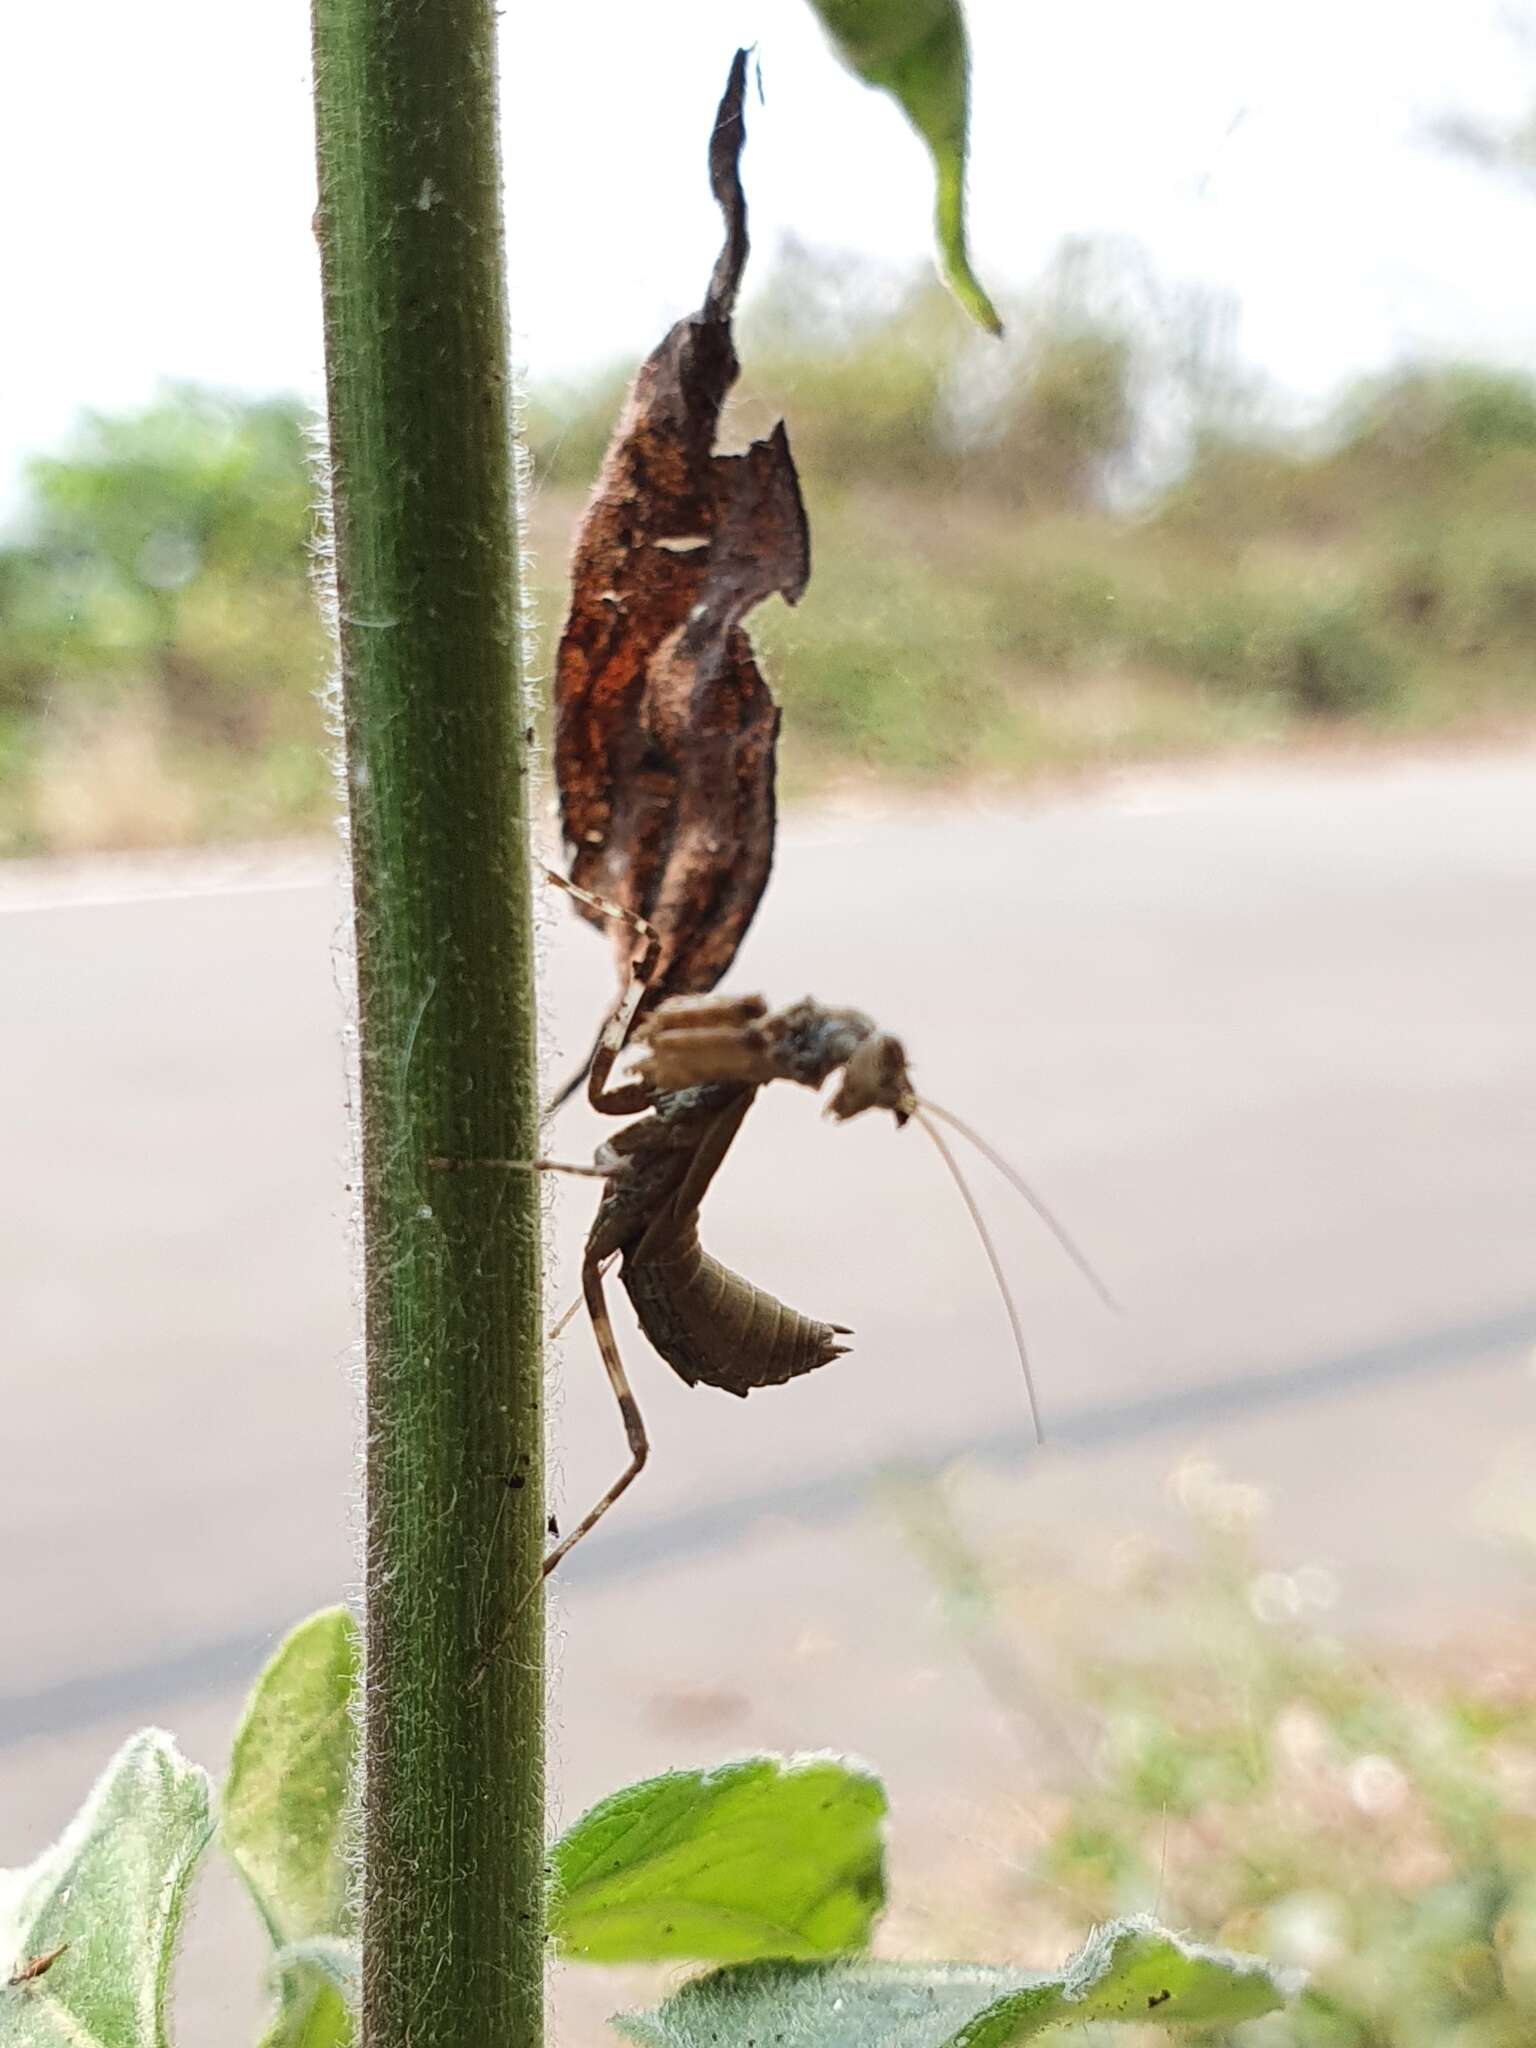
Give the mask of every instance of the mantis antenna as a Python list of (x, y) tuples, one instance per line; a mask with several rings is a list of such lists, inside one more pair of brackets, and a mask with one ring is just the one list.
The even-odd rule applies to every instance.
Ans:
[(1038, 1443), (1044, 1444), (1044, 1435), (1027, 1348), (1018, 1311), (990, 1230), (947, 1142), (925, 1111), (933, 1105), (914, 1105), (913, 1118), (921, 1126), (936, 1148), (959, 1192), (979, 1235), (1006, 1308), (1023, 1373), (1033, 1426)]
[(1121, 1314), (1123, 1310), (1087, 1257), (1048, 1206), (1011, 1163), (974, 1128), (954, 1113), (928, 1099), (919, 1099), (918, 1108), (942, 1120), (961, 1133), (1009, 1182), (1033, 1210), (1101, 1301), (1112, 1313)]

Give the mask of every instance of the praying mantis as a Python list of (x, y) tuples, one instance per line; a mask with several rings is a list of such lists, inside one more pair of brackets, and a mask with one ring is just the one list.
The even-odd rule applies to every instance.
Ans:
[[(603, 1193), (583, 1251), (581, 1298), (551, 1333), (557, 1335), (584, 1301), (625, 1430), (630, 1459), (614, 1483), (542, 1561), (546, 1578), (628, 1490), (648, 1462), (649, 1438), (615, 1337), (603, 1284), (614, 1261), (645, 1337), (681, 1379), (743, 1396), (759, 1388), (786, 1383), (846, 1355), (848, 1328), (797, 1312), (718, 1262), (699, 1243), (699, 1211), (761, 1088), (779, 1080), (820, 1090), (836, 1077), (826, 1113), (840, 1123), (873, 1109), (889, 1112), (898, 1128), (915, 1121), (928, 1133), (962, 1194), (1005, 1302), (1037, 1436), (1043, 1436), (1022, 1326), (993, 1239), (937, 1122), (947, 1123), (967, 1137), (1028, 1201), (1107, 1305), (1115, 1306), (1077, 1245), (1004, 1157), (959, 1118), (915, 1093), (902, 1043), (860, 1011), (827, 1006), (811, 998), (774, 1011), (761, 996), (673, 996), (636, 1022), (661, 944), (655, 929), (637, 914), (592, 895), (551, 871), (549, 880), (603, 915), (628, 923), (639, 941), (626, 992), (603, 1028), (587, 1076), (587, 1100), (601, 1115), (636, 1118), (599, 1147), (590, 1167), (553, 1161), (478, 1161), (473, 1164), (567, 1173), (602, 1181)], [(629, 1052), (636, 1054), (633, 1076), (614, 1081), (614, 1066)], [(440, 1169), (466, 1164), (437, 1159)]]

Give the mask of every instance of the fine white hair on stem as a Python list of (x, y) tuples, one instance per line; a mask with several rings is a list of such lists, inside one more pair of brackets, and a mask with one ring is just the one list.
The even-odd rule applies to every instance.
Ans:
[(980, 1238), (1006, 1308), (1023, 1374), (1036, 1441), (1043, 1444), (1044, 1437), (1031, 1367), (1021, 1322), (993, 1237), (949, 1145), (925, 1111), (931, 1104), (914, 1107), (913, 1116), (933, 1143), (960, 1193)]
[(1106, 1308), (1117, 1314), (1123, 1313), (1121, 1307), (1087, 1257), (1048, 1206), (1010, 1162), (975, 1129), (954, 1113), (927, 1099), (922, 1099), (919, 1106), (931, 1116), (938, 1117), (958, 1131), (1009, 1181), (1046, 1227)]

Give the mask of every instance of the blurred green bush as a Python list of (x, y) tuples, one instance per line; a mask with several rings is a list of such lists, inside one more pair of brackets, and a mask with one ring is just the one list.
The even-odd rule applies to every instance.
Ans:
[[(1124, 247), (1071, 243), (1018, 305), (1001, 346), (973, 332), (942, 291), (797, 248), (786, 251), (742, 323), (743, 376), (726, 423), (737, 441), (788, 417), (814, 521), (816, 574), (799, 610), (767, 607), (757, 623), (785, 709), (785, 765), (791, 789), (843, 774), (973, 778), (1279, 743), (1320, 724), (1397, 733), (1527, 729), (1536, 700), (1536, 384), (1478, 366), (1412, 367), (1347, 394), (1321, 430), (1277, 433), (1233, 367), (1223, 308), (1195, 294), (1169, 291)], [(309, 421), (295, 400), (245, 400), (183, 386), (131, 416), (85, 418), (68, 447), (31, 465), (14, 534), (0, 550), (0, 850), (12, 852), (279, 833), (322, 825), (332, 801), (321, 693), (329, 655), (309, 587), (316, 531)], [(619, 369), (529, 399), (535, 597), (545, 652), (558, 628), (568, 535), (624, 393)]]

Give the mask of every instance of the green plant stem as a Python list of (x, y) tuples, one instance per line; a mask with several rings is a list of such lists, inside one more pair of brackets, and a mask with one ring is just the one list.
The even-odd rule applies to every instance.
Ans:
[[(543, 1538), (538, 1186), (533, 1175), (433, 1170), (432, 1159), (533, 1158), (537, 1123), (524, 696), (516, 586), (516, 523), (491, 0), (314, 0), (315, 69), (334, 527), (359, 1000), (366, 1311), (366, 1657), (362, 1837), (363, 2041), (378, 2048), (530, 2048), (540, 2040), (543, 1949), (543, 1602), (533, 1596)], [(483, 1649), (511, 1624), (505, 1647), (476, 1684)]]

